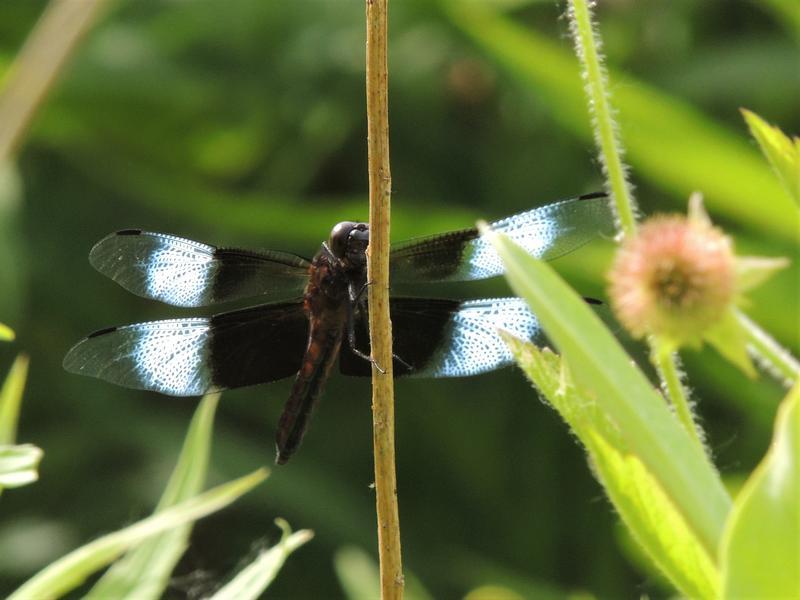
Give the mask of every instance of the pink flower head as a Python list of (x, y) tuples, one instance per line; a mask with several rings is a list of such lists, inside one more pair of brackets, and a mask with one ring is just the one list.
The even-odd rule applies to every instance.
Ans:
[(736, 263), (730, 239), (706, 220), (674, 216), (655, 216), (643, 223), (637, 236), (626, 240), (618, 251), (609, 276), (611, 304), (618, 318), (635, 337), (654, 334), (670, 340), (677, 345), (699, 343), (707, 330), (718, 322), (732, 304), (736, 293)]

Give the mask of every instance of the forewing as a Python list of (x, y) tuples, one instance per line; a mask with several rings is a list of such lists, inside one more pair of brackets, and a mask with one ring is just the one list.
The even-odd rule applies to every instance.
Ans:
[[(595, 193), (551, 204), (494, 222), (489, 226), (494, 230), (505, 234), (534, 257), (550, 260), (571, 252), (599, 235), (613, 236), (614, 230), (614, 219), (605, 193)], [(490, 278), (504, 273), (502, 262), (491, 244), (480, 237), (476, 228), (461, 230), (403, 242), (394, 246), (391, 255), (391, 276), (393, 282), (463, 281)]]
[(155, 391), (174, 396), (189, 396), (273, 381), (295, 374), (300, 368), (308, 336), (308, 322), (303, 312), (302, 301), (267, 304), (205, 318), (178, 319), (140, 323), (97, 331), (81, 341), (68, 352), (63, 363), (66, 371), (99, 378), (125, 387)]
[[(540, 343), (544, 340), (538, 321), (522, 299), (514, 298), (497, 298), (465, 301), (421, 298), (391, 298), (391, 309), (394, 354), (402, 360), (394, 360), (394, 371), (397, 376), (429, 377), (434, 378), (471, 376), (501, 368), (514, 362), (511, 354), (497, 331), (502, 329), (520, 338)], [(343, 374), (365, 376), (371, 374), (370, 364), (352, 353), (346, 343), (342, 344), (340, 369)], [(364, 317), (357, 321), (356, 328), (358, 349), (368, 354), (370, 346)]]
[(223, 249), (171, 235), (135, 230), (124, 230), (108, 236), (95, 245), (89, 255), (90, 263), (98, 270), (134, 294), (178, 306), (195, 307), (266, 294), (275, 298), (295, 296), (302, 291), (308, 277), (309, 261), (293, 254), (272, 251), (256, 252), (234, 249)]

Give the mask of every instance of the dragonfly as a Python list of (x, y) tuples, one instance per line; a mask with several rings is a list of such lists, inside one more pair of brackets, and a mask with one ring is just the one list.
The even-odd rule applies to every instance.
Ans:
[[(167, 234), (129, 229), (110, 234), (91, 248), (88, 261), (99, 271), (133, 294), (179, 307), (199, 307), (262, 296), (271, 302), (205, 317), (169, 319), (105, 328), (90, 334), (68, 351), (62, 365), (69, 372), (98, 378), (124, 387), (153, 391), (172, 396), (193, 396), (296, 377), (276, 429), (277, 464), (285, 464), (299, 447), (326, 382), (337, 360), (343, 376), (368, 376), (372, 373), (367, 312), (366, 249), (370, 239), (368, 223), (347, 221), (337, 224), (312, 260), (291, 253), (217, 247)], [(545, 341), (539, 322), (523, 300), (514, 297), (465, 300), (390, 295), (390, 315), (393, 326), (393, 373), (398, 376), (440, 378), (473, 376), (510, 365), (514, 361), (498, 330), (541, 344)], [(493, 246), (473, 227), (393, 244), (390, 255), (390, 283), (423, 283), (477, 280), (503, 275), (504, 267)], [(592, 193), (547, 205), (491, 223), (491, 229), (505, 234), (536, 258), (551, 260), (577, 249), (600, 234), (613, 234), (613, 216), (604, 193)]]

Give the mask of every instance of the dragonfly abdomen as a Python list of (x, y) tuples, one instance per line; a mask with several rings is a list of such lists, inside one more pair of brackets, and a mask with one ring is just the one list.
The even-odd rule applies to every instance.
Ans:
[(322, 393), (332, 367), (338, 357), (343, 335), (346, 313), (340, 309), (320, 318), (312, 317), (308, 344), (302, 365), (297, 375), (291, 392), (279, 421), (276, 437), (277, 454), (276, 463), (285, 464), (300, 445), (311, 418), (315, 406)]

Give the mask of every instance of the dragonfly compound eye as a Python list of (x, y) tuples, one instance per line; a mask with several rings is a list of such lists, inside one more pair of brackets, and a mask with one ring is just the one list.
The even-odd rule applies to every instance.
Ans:
[(350, 235), (359, 224), (355, 222), (346, 221), (336, 224), (332, 229), (329, 240), (329, 247), (334, 256), (340, 259), (344, 259), (348, 251)]

